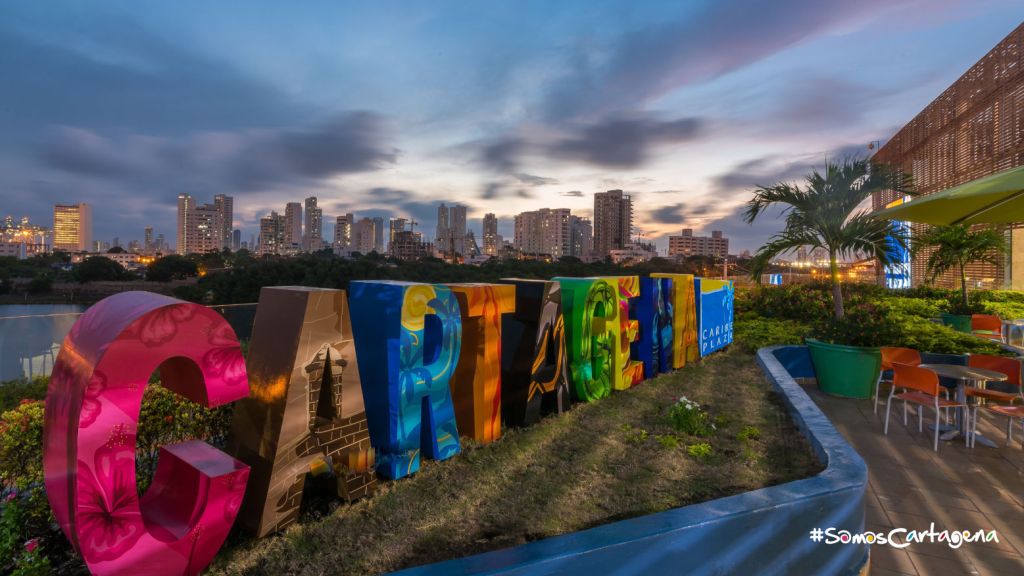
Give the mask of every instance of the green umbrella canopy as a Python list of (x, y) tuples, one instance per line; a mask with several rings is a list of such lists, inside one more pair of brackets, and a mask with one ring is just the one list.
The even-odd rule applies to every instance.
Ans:
[(1004, 224), (1024, 222), (1024, 165), (969, 182), (931, 195), (915, 198), (906, 203), (876, 212), (877, 216), (888, 219), (924, 223), (935, 225), (964, 224)]

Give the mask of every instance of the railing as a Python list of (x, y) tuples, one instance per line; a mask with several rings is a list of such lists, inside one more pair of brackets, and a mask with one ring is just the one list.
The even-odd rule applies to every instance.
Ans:
[[(50, 374), (64, 338), (77, 320), (85, 311), (86, 307), (74, 305), (12, 305), (0, 307), (0, 382), (46, 376)], [(256, 309), (256, 303), (240, 304), (209, 306), (223, 315), (235, 331), (240, 340), (249, 340)]]

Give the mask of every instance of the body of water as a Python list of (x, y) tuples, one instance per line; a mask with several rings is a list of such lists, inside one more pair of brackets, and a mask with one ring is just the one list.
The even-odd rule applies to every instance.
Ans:
[[(87, 307), (83, 305), (63, 304), (38, 304), (34, 305), (0, 305), (0, 382), (49, 374), (64, 338)], [(245, 304), (214, 306), (210, 307), (222, 314), (235, 331), (239, 339), (247, 340), (250, 336), (256, 308), (254, 303)]]
[(0, 381), (4, 381), (44, 374), (49, 374), (64, 337), (86, 307), (79, 305), (53, 304), (41, 304), (37, 305), (0, 305)]

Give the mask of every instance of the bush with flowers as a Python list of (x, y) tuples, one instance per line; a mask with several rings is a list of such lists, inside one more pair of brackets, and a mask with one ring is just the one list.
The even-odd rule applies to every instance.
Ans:
[[(43, 487), (42, 444), (44, 413), (44, 400), (23, 399), (16, 407), (0, 414), (0, 573), (31, 575), (52, 573), (51, 566), (74, 562), (69, 544), (55, 524)], [(148, 486), (155, 471), (160, 446), (193, 439), (203, 439), (222, 448), (230, 426), (230, 405), (211, 410), (189, 401), (158, 384), (150, 384), (146, 389), (143, 399), (137, 441), (137, 480), (140, 493)]]
[(699, 436), (703, 437), (710, 436), (714, 433), (716, 426), (708, 412), (703, 409), (699, 403), (689, 399), (685, 396), (680, 396), (670, 409), (669, 416), (672, 426), (676, 431), (694, 436)]

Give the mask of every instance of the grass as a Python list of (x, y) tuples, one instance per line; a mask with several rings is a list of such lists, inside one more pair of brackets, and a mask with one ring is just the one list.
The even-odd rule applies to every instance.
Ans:
[[(351, 505), (312, 506), (301, 522), (281, 534), (256, 541), (235, 535), (210, 567), (209, 574), (347, 574), (384, 572), (497, 549), (809, 476), (821, 468), (792, 424), (749, 353), (734, 349), (595, 403), (579, 404), (563, 416), (552, 416), (529, 428), (507, 430), (499, 440), (485, 447), (463, 440), (463, 454), (444, 462), (425, 462), (420, 472), (410, 478), (382, 484), (376, 496)], [(698, 438), (677, 432), (668, 416), (670, 406), (683, 394), (701, 404), (715, 420), (717, 429), (712, 436)]]

